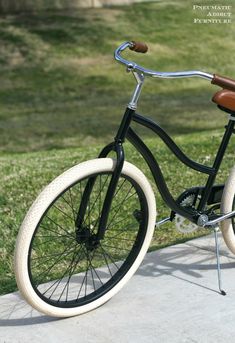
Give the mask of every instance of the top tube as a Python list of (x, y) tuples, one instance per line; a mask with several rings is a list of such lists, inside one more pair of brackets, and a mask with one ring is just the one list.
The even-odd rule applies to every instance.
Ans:
[(167, 72), (161, 72), (148, 69), (145, 68), (135, 63), (136, 62), (129, 61), (125, 59), (121, 56), (121, 52), (128, 48), (134, 47), (133, 46), (133, 42), (126, 42), (122, 44), (115, 50), (114, 56), (117, 61), (127, 66), (128, 69), (132, 71), (138, 72), (147, 76), (162, 78), (179, 78), (194, 77), (198, 77), (206, 79), (211, 81), (212, 80), (214, 76), (211, 74), (200, 71), (189, 71)]

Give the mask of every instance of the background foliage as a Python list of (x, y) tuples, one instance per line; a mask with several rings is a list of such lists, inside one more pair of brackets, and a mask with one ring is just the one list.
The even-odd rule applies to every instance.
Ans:
[[(126, 56), (153, 69), (167, 71), (194, 69), (235, 77), (235, 69), (233, 58), (235, 52), (234, 33), (234, 25), (195, 25), (191, 1), (169, 0), (137, 4), (127, 7), (114, 7), (106, 8), (37, 12), (0, 16), (0, 174), (1, 182), (0, 205), (0, 273), (1, 277), (0, 292), (5, 293), (16, 289), (13, 273), (12, 260), (15, 241), (19, 226), (27, 209), (39, 191), (53, 178), (69, 167), (86, 159), (96, 157), (103, 144), (108, 142), (112, 139), (135, 83), (130, 74), (126, 74), (122, 66), (116, 64), (112, 57), (113, 50), (125, 40), (142, 40), (148, 43), (150, 52), (146, 55), (138, 55), (128, 51)], [(198, 79), (166, 80), (155, 79), (146, 81), (141, 99), (139, 110), (156, 120), (173, 135), (184, 151), (192, 158), (211, 166), (228, 116), (218, 110), (210, 100), (217, 88), (204, 80)], [(190, 171), (175, 160), (166, 148), (148, 132), (142, 130), (145, 139), (159, 159), (167, 181), (175, 197), (187, 187), (202, 184), (205, 180), (198, 173)], [(183, 236), (175, 232), (173, 224), (156, 231), (152, 246), (157, 248), (181, 241), (193, 236)], [(217, 181), (224, 182), (234, 156), (231, 144)], [(141, 158), (127, 144), (127, 159), (135, 163), (149, 176), (145, 165)], [(159, 219), (169, 213), (156, 192)]]

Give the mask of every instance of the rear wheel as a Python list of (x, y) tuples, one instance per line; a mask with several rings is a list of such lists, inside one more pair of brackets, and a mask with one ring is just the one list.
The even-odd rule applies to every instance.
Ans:
[[(115, 161), (108, 158), (88, 161), (72, 168), (53, 181), (39, 196), (30, 209), (21, 227), (17, 241), (15, 256), (15, 266), (17, 282), (20, 290), (29, 303), (40, 311), (52, 316), (65, 317), (80, 314), (96, 308), (108, 300), (124, 285), (137, 269), (143, 258), (150, 243), (154, 228), (156, 214), (155, 209), (155, 200), (151, 187), (142, 172), (132, 165), (125, 162), (111, 205), (104, 237), (101, 241), (97, 239), (98, 226), (104, 199), (115, 165)], [(85, 207), (85, 213), (81, 221), (77, 219), (81, 202), (84, 198), (84, 192), (88, 192), (87, 183), (92, 177), (94, 181), (90, 195)]]
[[(233, 167), (227, 180), (224, 189), (222, 197), (221, 206), (221, 213), (225, 214), (230, 212), (234, 210), (235, 208), (235, 167)], [(228, 219), (221, 222), (220, 225), (224, 240), (227, 246), (234, 255), (235, 253), (235, 218), (230, 218), (232, 219)]]

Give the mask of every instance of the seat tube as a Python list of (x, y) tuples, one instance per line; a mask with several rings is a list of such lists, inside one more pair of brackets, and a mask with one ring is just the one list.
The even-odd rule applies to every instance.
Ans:
[(200, 201), (198, 207), (198, 211), (202, 211), (206, 205), (211, 192), (212, 187), (214, 183), (216, 176), (222, 161), (229, 142), (232, 134), (233, 134), (234, 130), (234, 126), (235, 122), (231, 119), (226, 127), (226, 129), (224, 135), (219, 148), (213, 165), (213, 170), (214, 168), (215, 172), (212, 176), (211, 174), (208, 179)]

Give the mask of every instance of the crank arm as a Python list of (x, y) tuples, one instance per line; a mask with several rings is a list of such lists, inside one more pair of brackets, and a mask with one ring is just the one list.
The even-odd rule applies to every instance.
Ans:
[(171, 217), (166, 217), (168, 218), (165, 218), (155, 223), (155, 227), (158, 227), (162, 225), (167, 222), (172, 221)]

